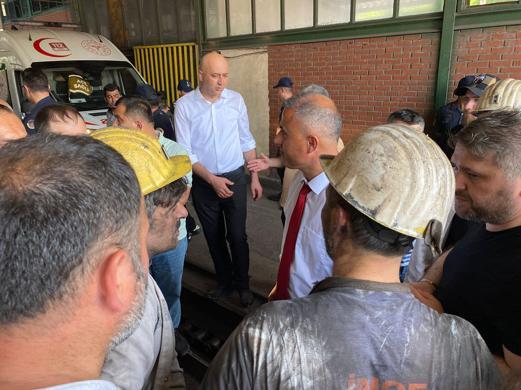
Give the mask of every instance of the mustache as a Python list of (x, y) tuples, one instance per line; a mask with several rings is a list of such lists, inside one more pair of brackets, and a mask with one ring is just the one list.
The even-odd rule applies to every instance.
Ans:
[(455, 196), (458, 197), (464, 198), (466, 199), (470, 199), (467, 193), (465, 192), (467, 191), (461, 190), (456, 190), (455, 192)]

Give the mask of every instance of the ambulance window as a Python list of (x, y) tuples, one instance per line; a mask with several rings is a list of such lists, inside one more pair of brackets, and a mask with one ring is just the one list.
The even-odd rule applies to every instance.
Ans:
[(135, 76), (127, 69), (123, 69), (120, 73), (121, 78), (123, 86), (124, 93), (127, 95), (133, 95), (138, 84), (138, 80), (136, 80)]
[(129, 63), (121, 61), (72, 61), (68, 62), (65, 61), (61, 62), (56, 62), (38, 63), (37, 66), (41, 68), (47, 76), (51, 89), (52, 95), (59, 101), (74, 105), (79, 111), (98, 110), (106, 110), (107, 106), (104, 97), (103, 89), (106, 84), (112, 83), (118, 85), (124, 94), (132, 94), (138, 84), (142, 82), (141, 78)]
[(24, 94), (23, 93), (23, 88), (22, 71), (15, 71), (15, 75), (16, 83), (18, 90), (18, 95), (20, 98), (20, 110), (22, 114), (25, 114), (31, 111), (33, 105), (26, 99)]

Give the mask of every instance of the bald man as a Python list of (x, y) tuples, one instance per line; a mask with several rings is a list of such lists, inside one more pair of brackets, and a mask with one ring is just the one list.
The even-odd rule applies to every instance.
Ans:
[[(305, 88), (303, 91), (285, 102), (281, 122), (282, 144), (281, 151), (286, 167), (299, 170), (290, 186), (284, 208), (284, 213), (287, 218), (283, 233), (280, 264), (276, 284), (269, 297), (273, 301), (307, 296), (314, 285), (332, 274), (333, 263), (327, 252), (322, 228), (321, 211), (326, 201), (326, 189), (329, 183), (318, 158), (322, 155), (337, 155), (337, 145), (342, 127), (341, 118), (333, 101), (328, 97), (316, 92), (311, 88)], [(298, 217), (300, 212), (300, 222)]]
[[(194, 175), (192, 191), (193, 202), (204, 232), (215, 268), (219, 287), (208, 295), (213, 299), (229, 297), (235, 288), (238, 289), (241, 305), (248, 306), (254, 300), (249, 288), (249, 251), (246, 232), (246, 218), (247, 178), (244, 168), (244, 162), (256, 158), (256, 143), (250, 131), (246, 106), (241, 95), (226, 88), (228, 80), (228, 65), (226, 59), (216, 51), (203, 56), (200, 66), (198, 88), (179, 99), (176, 104), (175, 115), (176, 140), (187, 149), (192, 162)], [(252, 173), (250, 188), (253, 199), (259, 199), (262, 195), (262, 190), (257, 173)]]
[(24, 126), (22, 122), (13, 112), (10, 108), (0, 103), (0, 147), (4, 145), (6, 142), (26, 137), (27, 133)]

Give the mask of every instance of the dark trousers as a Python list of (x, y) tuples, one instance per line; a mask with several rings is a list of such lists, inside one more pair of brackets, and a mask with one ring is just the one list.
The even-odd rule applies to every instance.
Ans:
[(249, 268), (249, 249), (246, 232), (247, 198), (247, 177), (242, 166), (241, 168), (219, 176), (226, 177), (235, 184), (229, 187), (233, 193), (232, 197), (223, 199), (219, 197), (208, 183), (194, 175), (192, 190), (192, 200), (203, 229), (204, 233), (214, 265), (219, 285), (222, 287), (244, 289), (249, 288), (248, 272)]

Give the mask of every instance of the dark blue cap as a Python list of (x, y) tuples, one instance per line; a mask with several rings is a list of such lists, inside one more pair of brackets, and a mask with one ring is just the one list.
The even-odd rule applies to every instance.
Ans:
[(476, 76), (472, 75), (469, 75), (464, 77), (458, 82), (458, 86), (457, 87), (454, 91), (454, 95), (459, 96), (464, 96), (467, 92), (468, 88), (472, 86), (476, 80)]
[(182, 91), (186, 93), (191, 92), (193, 89), (190, 81), (185, 79), (183, 79), (179, 81), (177, 88), (178, 91)]
[(274, 89), (282, 87), (289, 88), (291, 88), (293, 85), (293, 81), (288, 77), (283, 77), (281, 78), (280, 78), (277, 84), (273, 86)]
[(148, 84), (141, 84), (137, 88), (136, 87), (135, 94), (151, 103), (156, 103), (159, 101), (160, 97), (152, 86)]

